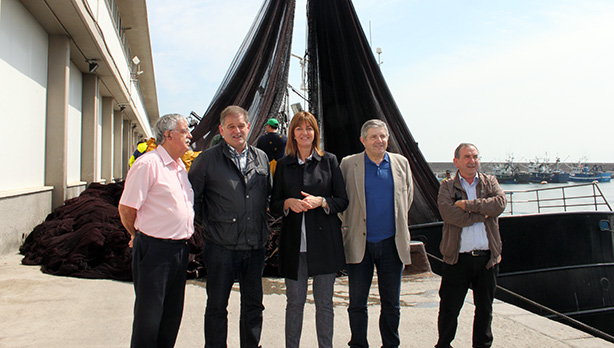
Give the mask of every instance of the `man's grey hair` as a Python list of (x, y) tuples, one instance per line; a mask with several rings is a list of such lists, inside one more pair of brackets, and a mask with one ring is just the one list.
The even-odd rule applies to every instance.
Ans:
[(154, 133), (157, 146), (163, 145), (166, 139), (165, 134), (166, 131), (171, 131), (175, 129), (177, 125), (180, 120), (187, 120), (184, 116), (174, 113), (176, 114), (167, 114), (159, 118), (154, 127)]
[(474, 144), (470, 143), (462, 143), (458, 145), (454, 152), (454, 158), (459, 159), (460, 159), (460, 152), (463, 148), (468, 147), (474, 147), (478, 152), (479, 154), (479, 150)]
[(246, 123), (248, 122), (248, 112), (243, 108), (239, 106), (233, 105), (227, 107), (221, 112), (220, 117), (220, 124), (223, 125), (225, 120), (226, 116), (231, 115), (243, 115)]
[(386, 135), (389, 136), (389, 133), (387, 125), (385, 122), (379, 119), (373, 119), (366, 121), (361, 128), (361, 138), (366, 139), (368, 131), (368, 129), (373, 128), (379, 128), (384, 127), (386, 132)]

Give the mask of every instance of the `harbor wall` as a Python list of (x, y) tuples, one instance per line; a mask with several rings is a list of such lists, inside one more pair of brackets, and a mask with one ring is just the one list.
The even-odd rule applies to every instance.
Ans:
[[(429, 165), (432, 171), (436, 174), (442, 174), (449, 170), (453, 173), (456, 171), (456, 167), (454, 166), (453, 162), (428, 162)], [(481, 171), (487, 173), (492, 172), (493, 168), (500, 165), (503, 165), (507, 162), (481, 162)], [(614, 163), (593, 163), (589, 162), (584, 164), (590, 167), (596, 166), (600, 166), (604, 171), (609, 172), (614, 172)], [(570, 172), (572, 167), (578, 163), (568, 163), (564, 162), (559, 164), (560, 169), (567, 172)], [(513, 164), (519, 167), (521, 171), (528, 171), (529, 162), (514, 162)], [(552, 162), (550, 165), (554, 165)]]

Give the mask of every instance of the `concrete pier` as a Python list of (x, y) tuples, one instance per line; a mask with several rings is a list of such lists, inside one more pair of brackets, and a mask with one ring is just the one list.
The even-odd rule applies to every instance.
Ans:
[[(39, 266), (21, 266), (21, 255), (14, 254), (0, 257), (0, 348), (23, 347), (63, 348), (68, 347), (128, 347), (130, 341), (134, 295), (132, 284), (109, 280), (92, 280), (53, 276), (41, 273)], [(494, 347), (517, 348), (533, 347), (580, 348), (614, 347), (611, 343), (497, 300), (494, 307)], [(438, 291), (440, 278), (431, 273), (416, 275), (404, 275), (402, 287), (402, 312), (400, 332), (402, 347), (433, 347), (437, 339), (436, 323), (438, 310)], [(264, 324), (261, 343), (264, 348), (284, 346), (285, 286), (282, 278), (265, 278), (263, 283), (265, 294)], [(188, 281), (184, 314), (176, 348), (203, 347), (203, 318), (206, 296), (205, 281)], [(348, 296), (347, 277), (338, 277), (335, 288), (335, 324), (334, 343), (335, 347), (346, 347), (350, 336), (347, 312)], [(470, 293), (461, 313), (455, 347), (471, 347), (471, 328), (474, 309)], [(379, 307), (377, 293), (377, 279), (374, 279), (369, 312), (369, 340), (372, 347), (382, 346), (378, 328)], [(310, 292), (305, 310), (302, 339), (302, 347), (317, 347), (315, 328), (315, 310)], [(234, 286), (229, 307), (229, 347), (239, 347), (238, 331), (239, 301), (238, 285)]]

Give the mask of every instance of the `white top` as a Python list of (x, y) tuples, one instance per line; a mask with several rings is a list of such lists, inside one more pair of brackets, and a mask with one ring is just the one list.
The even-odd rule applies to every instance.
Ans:
[[(460, 253), (469, 252), (473, 250), (489, 250), (489, 245), (484, 223), (482, 222), (478, 222), (468, 227), (463, 227), (461, 235)], [(459, 175), (461, 184), (463, 188), (466, 192), (469, 200), (477, 199), (476, 188), (479, 181), (479, 177), (477, 173), (471, 185), (463, 177)]]

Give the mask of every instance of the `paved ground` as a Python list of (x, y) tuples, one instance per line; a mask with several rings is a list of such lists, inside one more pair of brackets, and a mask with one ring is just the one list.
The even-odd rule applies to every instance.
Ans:
[[(0, 348), (21, 347), (53, 348), (78, 347), (129, 347), (134, 296), (132, 284), (108, 280), (90, 280), (52, 276), (41, 273), (38, 266), (24, 266), (20, 264), (21, 255), (0, 256)], [(498, 301), (495, 305), (494, 323), (495, 347), (558, 347), (614, 347), (614, 345), (584, 333)], [(432, 347), (436, 341), (436, 320), (438, 309), (438, 296), (439, 276), (429, 275), (405, 276), (402, 289), (401, 347)], [(284, 314), (285, 300), (283, 279), (266, 278), (264, 282), (265, 294), (264, 326), (261, 341), (263, 348), (284, 347)], [(204, 346), (203, 331), (203, 317), (206, 294), (203, 282), (190, 281), (187, 287), (185, 310), (176, 348)], [(335, 327), (334, 346), (346, 347), (350, 336), (347, 315), (347, 278), (337, 278), (335, 290)], [(468, 300), (461, 314), (455, 347), (470, 347), (473, 306)], [(229, 347), (239, 347), (238, 332), (239, 294), (235, 286), (229, 308)], [(308, 297), (302, 339), (303, 347), (317, 347), (314, 324), (314, 305)], [(378, 306), (375, 290), (369, 312), (370, 316), (369, 338), (372, 347), (379, 347), (381, 343), (377, 327)]]

